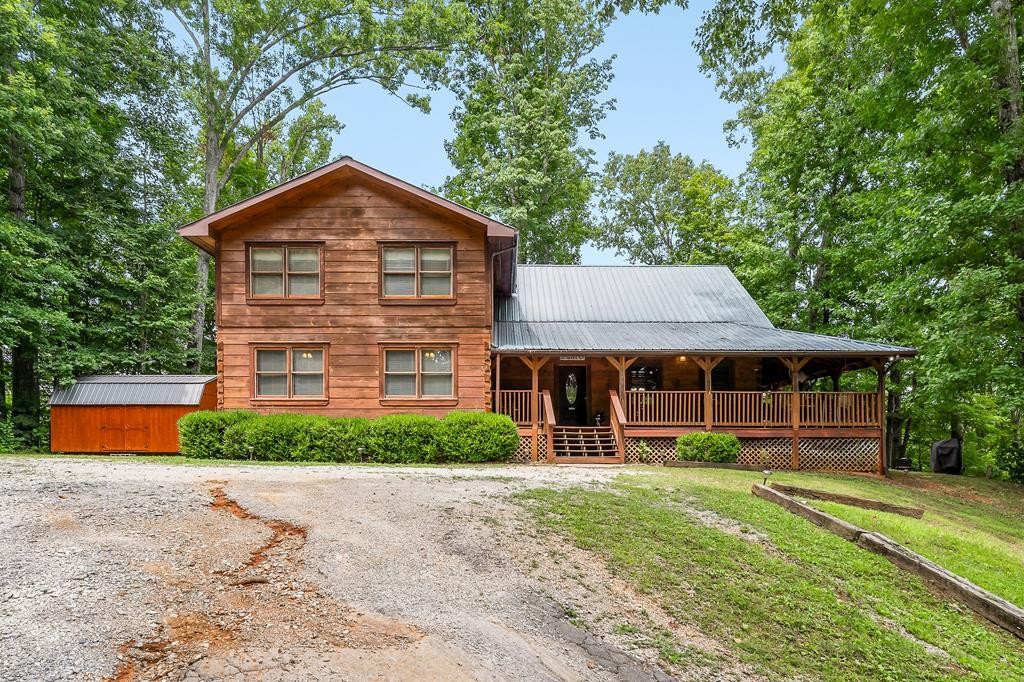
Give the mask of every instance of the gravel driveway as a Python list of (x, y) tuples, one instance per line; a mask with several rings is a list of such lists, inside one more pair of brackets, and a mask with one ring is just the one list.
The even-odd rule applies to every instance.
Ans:
[[(119, 461), (0, 458), (0, 680), (114, 679), (291, 680), (441, 679), (450, 680), (660, 680), (683, 674), (658, 667), (656, 652), (619, 633), (624, 623), (665, 627), (688, 644), (714, 652), (717, 645), (680, 626), (615, 579), (592, 557), (534, 529), (522, 509), (507, 499), (511, 493), (538, 486), (603, 485), (622, 469), (587, 467), (386, 468), (372, 467), (186, 467)], [(735, 679), (739, 673), (689, 668), (685, 677)]]

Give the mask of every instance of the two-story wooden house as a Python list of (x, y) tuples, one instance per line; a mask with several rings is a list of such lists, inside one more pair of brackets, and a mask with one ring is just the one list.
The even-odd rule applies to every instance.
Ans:
[[(909, 348), (776, 329), (726, 267), (645, 267), (525, 266), (516, 264), (517, 230), (349, 158), (344, 158), (181, 228), (180, 234), (216, 259), (217, 393), (219, 407), (361, 416), (406, 412), (441, 415), (453, 410), (496, 410), (510, 415), (521, 426), (523, 460), (607, 462), (660, 461), (671, 456), (674, 436), (696, 429), (734, 432), (744, 444), (742, 461), (781, 467), (875, 470), (884, 466), (883, 376), (886, 364), (915, 353)], [(841, 373), (873, 366), (878, 372), (877, 391), (839, 391)], [(809, 379), (832, 377), (832, 391), (801, 391)]]

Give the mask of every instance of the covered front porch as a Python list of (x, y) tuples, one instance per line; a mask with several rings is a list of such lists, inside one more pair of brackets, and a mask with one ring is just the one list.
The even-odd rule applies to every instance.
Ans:
[[(696, 355), (670, 354), (620, 355), (586, 353), (574, 355), (496, 353), (492, 373), (492, 408), (515, 419), (524, 440), (521, 458), (528, 461), (658, 463), (674, 457), (674, 439), (682, 433), (704, 430), (734, 433), (744, 444), (740, 462), (782, 468), (801, 468), (884, 471), (884, 371), (892, 358), (873, 356), (736, 354)], [(845, 390), (843, 376), (857, 371), (870, 373), (872, 379), (847, 377)]]

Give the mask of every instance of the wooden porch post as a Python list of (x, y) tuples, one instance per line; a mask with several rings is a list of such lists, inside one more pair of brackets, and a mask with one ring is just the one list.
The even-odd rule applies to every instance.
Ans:
[(626, 372), (639, 358), (635, 357), (627, 359), (623, 356), (616, 357), (606, 356), (606, 359), (612, 367), (618, 370), (619, 377), (618, 384), (618, 392), (620, 396), (625, 396), (626, 390)]
[(878, 474), (882, 476), (886, 475), (887, 465), (887, 455), (886, 451), (887, 447), (887, 427), (885, 393), (885, 378), (887, 370), (886, 363), (876, 361), (872, 363), (875, 368), (877, 376), (878, 407), (879, 449)]
[(704, 418), (706, 431), (711, 431), (713, 427), (713, 407), (712, 384), (712, 371), (724, 358), (720, 356), (715, 357), (701, 356), (695, 356), (694, 360), (704, 372)]
[(811, 358), (792, 357), (794, 358), (780, 358), (784, 365), (789, 368), (791, 379), (791, 392), (792, 448), (791, 465), (792, 470), (798, 470), (800, 466), (799, 444), (800, 410), (799, 373)]
[(501, 355), (496, 353), (495, 385), (493, 412), (501, 413)]
[(548, 362), (549, 357), (534, 358), (530, 358), (526, 356), (519, 356), (521, 361), (529, 367), (531, 371), (531, 461), (537, 462), (539, 458), (539, 446), (538, 442), (539, 432), (538, 426), (539, 416), (539, 371), (542, 366)]

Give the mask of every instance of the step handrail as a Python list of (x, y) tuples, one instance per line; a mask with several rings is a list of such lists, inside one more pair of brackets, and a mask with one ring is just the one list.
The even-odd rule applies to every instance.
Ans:
[(618, 394), (616, 390), (610, 390), (610, 421), (615, 438), (619, 457), (624, 460), (624, 427), (626, 420), (620, 401)]
[(541, 391), (541, 396), (544, 413), (546, 417), (544, 424), (545, 435), (547, 439), (547, 462), (555, 462), (555, 450), (554, 429), (557, 424), (556, 417), (553, 407), (550, 390), (544, 390)]

